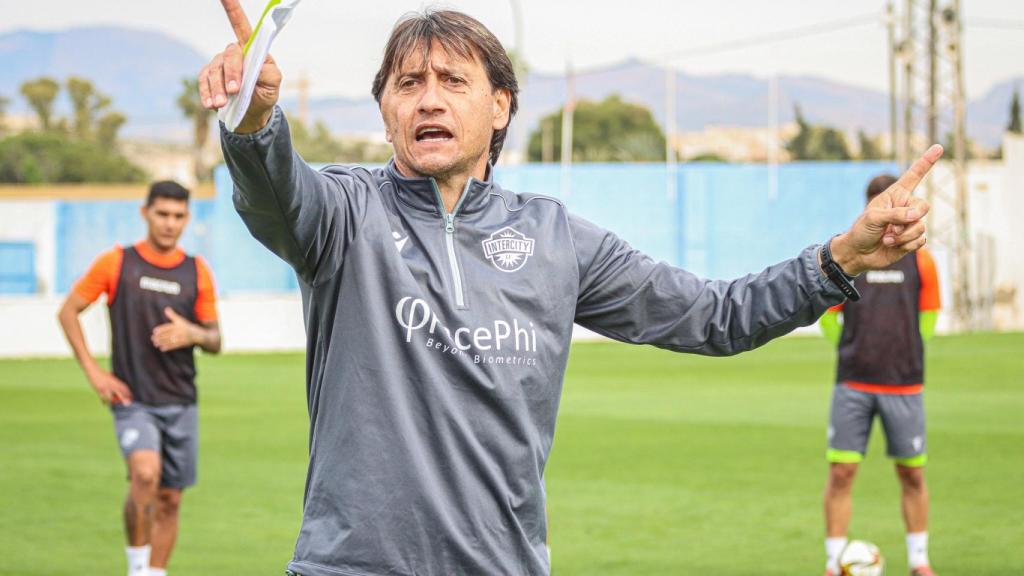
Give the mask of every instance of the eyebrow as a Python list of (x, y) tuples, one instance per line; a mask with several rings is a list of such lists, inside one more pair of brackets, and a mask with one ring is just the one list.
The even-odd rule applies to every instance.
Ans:
[[(462, 68), (457, 66), (434, 66), (429, 66), (440, 76), (457, 76), (464, 77), (468, 76), (467, 72)], [(427, 72), (427, 67), (423, 67), (419, 69), (412, 69), (404, 71), (400, 71), (394, 76), (396, 81), (406, 78), (420, 79), (426, 76)]]
[(458, 75), (462, 76), (466, 75), (465, 70), (457, 66), (443, 66), (433, 67), (436, 72), (440, 75), (445, 75), (449, 76), (454, 75)]

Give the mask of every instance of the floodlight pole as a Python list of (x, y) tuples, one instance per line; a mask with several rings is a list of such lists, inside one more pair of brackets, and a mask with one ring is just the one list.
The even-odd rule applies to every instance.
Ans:
[(768, 148), (767, 152), (769, 168), (769, 199), (773, 201), (778, 197), (778, 187), (780, 126), (779, 111), (780, 94), (778, 73), (774, 72), (771, 77), (769, 83), (769, 118), (770, 132), (768, 140)]
[[(509, 0), (511, 9), (513, 15), (514, 35), (514, 43), (516, 54), (519, 60), (523, 60), (525, 57), (523, 50), (523, 27), (521, 7), (518, 0)], [(525, 84), (525, 77), (523, 81)]]
[(991, 321), (991, 295), (979, 293), (983, 287), (972, 282), (972, 267), (985, 268), (978, 260), (970, 234), (969, 205), (967, 181), (966, 98), (963, 81), (962, 25), (960, 0), (951, 0), (947, 6), (940, 8), (938, 0), (905, 0), (903, 39), (899, 43), (899, 53), (904, 60), (903, 89), (903, 167), (924, 152), (924, 148), (936, 142), (949, 143), (944, 136), (952, 136), (951, 150), (947, 150), (942, 163), (927, 176), (922, 187), (932, 207), (928, 220), (930, 242), (949, 250), (953, 299), (952, 308), (953, 326), (960, 331), (989, 327)]
[(669, 61), (665, 66), (665, 107), (666, 143), (665, 147), (666, 161), (666, 168), (667, 196), (670, 201), (675, 201), (677, 192), (677, 157), (675, 145), (677, 131), (676, 104), (677, 93), (676, 80), (676, 71)]
[(896, 22), (893, 2), (890, 0), (887, 4), (885, 21), (887, 30), (888, 44), (888, 62), (890, 109), (890, 159), (897, 162), (899, 156), (898, 137), (897, 94), (897, 64), (898, 51), (896, 41)]
[(562, 198), (567, 198), (571, 193), (571, 168), (573, 152), (573, 117), (575, 106), (575, 77), (571, 61), (568, 61), (566, 70), (567, 92), (563, 108), (560, 157), (561, 163), (561, 192)]
[[(523, 44), (523, 24), (521, 7), (518, 0), (508, 0), (512, 12), (514, 32), (514, 47), (515, 59), (513, 63), (515, 68), (514, 72), (520, 93), (526, 88), (528, 73)], [(521, 99), (518, 117), (510, 120), (508, 133), (518, 133), (518, 127), (522, 125), (522, 120), (525, 116), (523, 109), (523, 103)], [(502, 162), (509, 162), (509, 155), (505, 154), (501, 158)]]

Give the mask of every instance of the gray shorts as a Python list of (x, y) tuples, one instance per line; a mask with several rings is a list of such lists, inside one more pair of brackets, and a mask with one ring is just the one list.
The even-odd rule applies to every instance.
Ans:
[(197, 405), (150, 406), (135, 402), (127, 406), (115, 405), (112, 409), (118, 442), (123, 456), (127, 459), (128, 455), (137, 450), (153, 450), (161, 455), (161, 487), (183, 489), (195, 484), (196, 478), (198, 443)]
[(852, 389), (841, 383), (835, 386), (832, 399), (828, 437), (827, 459), (831, 462), (860, 462), (866, 452), (873, 421), (876, 414), (880, 417), (886, 437), (888, 456), (905, 466), (923, 466), (926, 462), (925, 412), (922, 393), (910, 394), (877, 394)]

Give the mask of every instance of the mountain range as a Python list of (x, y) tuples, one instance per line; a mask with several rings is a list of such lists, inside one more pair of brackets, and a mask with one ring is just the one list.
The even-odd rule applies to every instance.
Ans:
[[(45, 75), (62, 81), (72, 74), (90, 79), (98, 89), (113, 97), (114, 107), (130, 118), (122, 133), (127, 137), (184, 142), (189, 136), (189, 127), (175, 104), (183, 78), (195, 75), (207, 60), (198, 50), (160, 31), (116, 27), (84, 27), (58, 31), (17, 30), (0, 36), (0, 95), (10, 99), (9, 113), (27, 114), (29, 110), (18, 92), (21, 82)], [(752, 127), (770, 125), (771, 80), (743, 74), (696, 75), (676, 71), (676, 122), (679, 130), (698, 130), (708, 125)], [(832, 125), (854, 135), (858, 129), (874, 135), (889, 131), (889, 99), (886, 93), (842, 83), (832, 79), (804, 76), (781, 76), (776, 79), (780, 123), (791, 122), (797, 102), (809, 121)], [(665, 120), (665, 69), (637, 60), (627, 60), (620, 63), (575, 74), (575, 90), (578, 98), (600, 99), (613, 93), (648, 107), (660, 123)], [(564, 74), (529, 73), (523, 83), (519, 116), (511, 132), (508, 147), (521, 148), (540, 117), (560, 107), (568, 89)], [(326, 97), (310, 99), (310, 114), (338, 134), (381, 134), (383, 130), (378, 110), (368, 90), (365, 98)], [(1024, 77), (1005, 80), (968, 104), (968, 136), (987, 147), (997, 147), (1008, 118), (1009, 103), (1014, 90), (1024, 82)], [(296, 108), (293, 97), (281, 103), (288, 109)], [(62, 99), (57, 111), (67, 111), (68, 105)]]

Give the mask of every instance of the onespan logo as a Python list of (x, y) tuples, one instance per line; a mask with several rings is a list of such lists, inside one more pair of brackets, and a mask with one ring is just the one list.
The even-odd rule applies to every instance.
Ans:
[[(509, 353), (520, 352), (528, 353), (537, 351), (537, 338), (533, 323), (529, 321), (522, 326), (515, 318), (511, 323), (501, 320), (496, 320), (487, 325), (472, 328), (464, 326), (452, 329), (444, 325), (432, 310), (427, 302), (420, 298), (404, 297), (396, 305), (395, 316), (400, 326), (405, 330), (405, 342), (411, 342), (414, 334), (421, 331), (428, 335), (427, 347), (433, 347), (436, 339), (438, 348), (451, 346), (451, 353), (465, 352), (474, 349), (481, 351), (504, 351)], [(443, 335), (447, 340), (447, 344), (441, 343), (438, 338)]]

